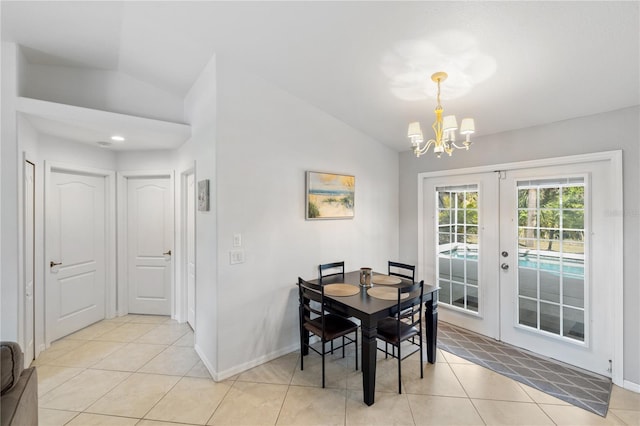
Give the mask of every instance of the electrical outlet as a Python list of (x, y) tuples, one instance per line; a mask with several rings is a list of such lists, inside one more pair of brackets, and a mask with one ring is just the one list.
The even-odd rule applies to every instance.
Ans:
[(233, 250), (229, 252), (230, 258), (230, 263), (231, 265), (244, 263), (245, 261), (245, 254), (243, 250)]
[(233, 246), (236, 247), (240, 247), (242, 244), (242, 237), (240, 233), (238, 233), (233, 235)]

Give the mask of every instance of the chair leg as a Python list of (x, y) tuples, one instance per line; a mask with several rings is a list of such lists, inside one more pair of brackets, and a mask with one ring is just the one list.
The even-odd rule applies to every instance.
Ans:
[(385, 359), (389, 358), (388, 357), (388, 344), (389, 343), (385, 342)]
[(345, 336), (342, 336), (342, 358), (345, 358)]
[(325, 388), (325, 343), (326, 342), (322, 341), (322, 388)]
[(401, 342), (399, 342), (398, 347), (398, 376), (399, 394), (401, 394), (402, 393), (401, 388), (401, 366), (402, 360), (400, 346)]
[(423, 375), (423, 345), (422, 340), (423, 342), (422, 336), (420, 333), (419, 337), (419, 341), (420, 359), (420, 374), (421, 380), (424, 376)]
[(305, 345), (304, 334), (305, 330), (303, 326), (303, 310), (302, 305), (300, 305), (299, 312), (299, 331), (300, 335), (301, 363), (301, 370), (303, 370), (303, 366), (304, 354)]
[(356, 329), (355, 334), (355, 356), (356, 372), (358, 369), (358, 332)]

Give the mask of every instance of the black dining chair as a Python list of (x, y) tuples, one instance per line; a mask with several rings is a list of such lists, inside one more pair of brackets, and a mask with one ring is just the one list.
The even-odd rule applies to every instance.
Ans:
[(322, 283), (322, 279), (326, 277), (330, 277), (340, 275), (344, 276), (344, 268), (345, 264), (343, 260), (339, 262), (336, 262), (324, 264), (319, 264), (319, 278)]
[[(355, 358), (356, 370), (358, 370), (358, 325), (342, 316), (326, 312), (326, 308), (324, 292), (324, 286), (310, 283), (299, 277), (298, 281), (300, 306), (299, 311), (300, 340), (301, 352), (301, 370), (304, 370), (304, 347), (310, 349), (322, 356), (322, 387), (325, 388), (325, 355), (333, 351), (333, 347), (329, 350), (325, 350), (325, 344), (337, 338), (342, 337), (342, 344), (335, 349), (343, 349), (342, 357), (345, 358), (345, 346), (353, 343), (355, 348)], [(305, 337), (306, 331), (315, 335), (321, 340), (321, 351), (314, 348)], [(347, 336), (354, 332), (354, 337)]]
[(404, 264), (398, 262), (388, 261), (388, 275), (393, 275), (410, 280), (415, 283), (415, 265)]
[[(418, 283), (397, 289), (397, 305), (395, 309), (395, 315), (384, 319), (379, 322), (377, 328), (377, 338), (385, 342), (385, 348), (377, 348), (385, 353), (385, 358), (389, 355), (398, 359), (398, 380), (399, 392), (401, 395), (401, 364), (402, 360), (418, 351), (420, 352), (420, 375), (423, 379), (423, 357), (422, 318), (422, 304), (424, 288), (424, 280)], [(418, 347), (417, 349), (404, 356), (403, 357), (401, 348), (403, 342), (408, 342)], [(393, 348), (392, 353), (388, 352), (388, 347), (389, 343)], [(403, 299), (404, 294), (408, 294), (408, 299)]]
[[(324, 264), (320, 264), (318, 268), (319, 270), (319, 281), (321, 285), (323, 278), (326, 278), (341, 275), (344, 280), (344, 273), (345, 263), (346, 262), (342, 261)], [(331, 340), (331, 353), (334, 354), (334, 344)]]

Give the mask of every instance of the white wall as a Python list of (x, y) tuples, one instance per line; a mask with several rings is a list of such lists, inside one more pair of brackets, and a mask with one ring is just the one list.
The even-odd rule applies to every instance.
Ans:
[(16, 130), (15, 100), (17, 83), (17, 50), (15, 44), (3, 42), (1, 52), (1, 115), (0, 178), (1, 203), (0, 208), (0, 250), (2, 254), (0, 274), (0, 304), (1, 314), (0, 335), (3, 340), (18, 340), (18, 290), (19, 285), (18, 268), (18, 174), (18, 148)]
[(71, 165), (95, 168), (109, 170), (116, 170), (116, 152), (98, 147), (66, 140), (44, 134), (40, 134), (39, 139), (39, 156), (41, 160), (49, 162), (62, 163)]
[(174, 169), (176, 164), (176, 150), (154, 150), (150, 151), (120, 151), (116, 152), (116, 169), (121, 172), (131, 171), (154, 170), (162, 171)]
[(149, 84), (122, 73), (111, 71), (86, 68), (76, 68), (25, 63), (24, 79), (19, 97), (21, 96), (83, 107), (143, 117), (176, 122), (184, 122), (183, 99)]
[[(218, 59), (217, 199), (218, 247), (218, 374), (222, 378), (299, 347), (296, 277), (317, 278), (317, 264), (344, 259), (348, 271), (371, 265), (377, 270), (386, 270), (388, 260), (398, 258), (398, 154), (309, 104), (296, 98), (237, 66)], [(305, 221), (305, 174), (307, 170), (355, 174), (355, 218), (351, 220)], [(229, 251), (233, 249), (233, 236), (240, 232), (247, 262), (237, 265), (229, 265)]]
[(455, 152), (452, 157), (436, 158), (430, 153), (418, 159), (409, 151), (402, 153), (400, 157), (400, 256), (410, 262), (418, 263), (417, 202), (417, 174), (422, 172), (487, 165), (612, 150), (623, 149), (624, 215), (624, 308), (624, 379), (640, 385), (640, 312), (637, 308), (640, 304), (640, 287), (638, 283), (640, 264), (638, 257), (640, 250), (640, 193), (638, 189), (640, 181), (640, 107), (633, 107), (607, 113), (558, 122), (540, 126), (476, 138), (469, 152)]
[(187, 95), (185, 102), (185, 114), (192, 128), (191, 139), (177, 152), (178, 174), (191, 167), (195, 159), (196, 181), (210, 179), (210, 211), (196, 211), (195, 227), (196, 231), (196, 292), (195, 347), (203, 362), (213, 376), (217, 377), (218, 349), (218, 310), (216, 248), (217, 235), (216, 224), (216, 135), (217, 111), (216, 98), (217, 94), (216, 67), (216, 58), (212, 57)]

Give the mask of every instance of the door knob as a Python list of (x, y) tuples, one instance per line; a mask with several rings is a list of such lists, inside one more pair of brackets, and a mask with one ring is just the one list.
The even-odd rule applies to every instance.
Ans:
[(503, 270), (507, 270), (509, 269), (509, 265), (507, 263), (503, 263), (502, 262), (501, 267)]
[(53, 268), (55, 266), (62, 265), (62, 263), (57, 263), (53, 261), (50, 261), (50, 268)]
[(163, 255), (167, 255), (171, 256), (172, 255), (172, 251), (170, 250), (167, 252), (163, 253)]

